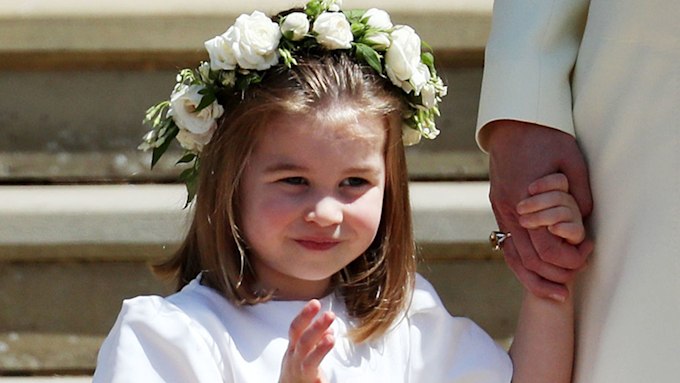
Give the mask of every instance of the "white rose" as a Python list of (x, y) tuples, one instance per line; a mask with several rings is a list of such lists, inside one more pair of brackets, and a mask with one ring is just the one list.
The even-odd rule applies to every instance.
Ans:
[(281, 33), (289, 39), (294, 41), (298, 41), (304, 38), (309, 31), (309, 22), (306, 14), (299, 12), (295, 12), (286, 16), (281, 24)]
[(353, 37), (350, 24), (343, 13), (325, 12), (318, 16), (313, 26), (313, 31), (317, 34), (316, 39), (320, 44), (328, 49), (347, 49), (351, 48), (351, 42), (353, 41)]
[(389, 15), (386, 11), (374, 8), (371, 8), (364, 13), (363, 17), (366, 21), (367, 25), (373, 28), (385, 30), (390, 30), (393, 26)]
[[(234, 25), (229, 28), (224, 34), (206, 43), (206, 47), (212, 45), (208, 49), (219, 50), (219, 55), (211, 53), (211, 63), (213, 67), (219, 66), (222, 62), (212, 63), (212, 57), (227, 58), (233, 57), (239, 67), (244, 69), (265, 70), (278, 63), (278, 47), (281, 36), (281, 32), (278, 24), (274, 22), (261, 12), (256, 11), (249, 15), (243, 14), (238, 17)], [(221, 69), (235, 69), (228, 65)], [(232, 62), (224, 60), (228, 64)], [(226, 41), (219, 40), (220, 37)]]
[(210, 68), (213, 70), (230, 70), (235, 69), (237, 62), (230, 42), (222, 35), (215, 37), (212, 39), (205, 42), (204, 45), (209, 54), (210, 62)]
[(199, 93), (204, 87), (197, 85), (191, 85), (179, 84), (172, 94), (170, 101), (170, 108), (168, 112), (180, 129), (196, 135), (204, 135), (210, 133), (216, 129), (217, 124), (216, 120), (223, 114), (224, 110), (222, 106), (215, 101), (210, 105), (197, 112), (196, 110), (203, 96)]
[(411, 27), (407, 26), (400, 26), (393, 30), (390, 35), (392, 42), (385, 55), (385, 68), (388, 76), (393, 83), (403, 89), (408, 93), (415, 89), (409, 81), (413, 79), (418, 84), (422, 87), (424, 85), (423, 76), (419, 67), (422, 64), (420, 60), (421, 50), (421, 41), (419, 37)]
[(176, 137), (176, 138), (182, 147), (187, 150), (196, 153), (202, 152), (204, 146), (208, 144), (211, 139), (215, 129), (209, 131), (204, 134), (196, 134), (180, 129)]

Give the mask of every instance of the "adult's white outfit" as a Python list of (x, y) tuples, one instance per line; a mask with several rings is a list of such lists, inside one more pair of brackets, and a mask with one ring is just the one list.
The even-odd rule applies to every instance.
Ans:
[(505, 119), (537, 123), (575, 135), (589, 166), (595, 211), (591, 223), (596, 245), (591, 263), (578, 284), (577, 313), (577, 340), (575, 383), (609, 383), (670, 382), (680, 380), (680, 252), (677, 241), (680, 225), (680, 1), (674, 0), (495, 0), (491, 36), (487, 45), (478, 130), (491, 121)]
[[(221, 382), (278, 382), (282, 359), (288, 344), (288, 331), (291, 321), (307, 302), (301, 301), (272, 301), (252, 306), (236, 307), (213, 290), (200, 284), (200, 276), (168, 299), (156, 296), (140, 297), (125, 301), (121, 313), (99, 353), (94, 382)], [(508, 354), (469, 319), (450, 317), (431, 285), (419, 276), (410, 307), (404, 317), (380, 340), (354, 345), (347, 337), (347, 331), (352, 321), (347, 314), (343, 301), (333, 294), (321, 299), (322, 310), (331, 310), (338, 316), (332, 326), (336, 337), (336, 345), (322, 362), (321, 367), (330, 382), (409, 382), (510, 383), (512, 367)]]

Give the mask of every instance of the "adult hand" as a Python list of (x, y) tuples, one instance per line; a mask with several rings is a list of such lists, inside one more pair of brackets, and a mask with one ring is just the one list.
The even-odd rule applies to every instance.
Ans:
[(518, 223), (517, 203), (529, 196), (529, 186), (533, 181), (552, 173), (563, 173), (568, 179), (570, 192), (574, 197), (583, 216), (588, 216), (592, 209), (592, 199), (589, 185), (587, 168), (582, 154), (574, 138), (566, 133), (536, 124), (500, 119), (489, 124), (483, 130), (490, 154), (490, 199), (500, 230), (513, 234), (504, 244), (504, 255), (509, 266), (528, 290), (539, 297), (548, 297), (561, 301), (567, 298), (568, 292), (565, 284), (573, 279), (577, 271), (584, 267), (592, 246), (586, 241), (583, 246), (575, 247), (549, 232), (546, 228), (527, 230)]
[(319, 368), (320, 363), (334, 345), (335, 340), (330, 326), (335, 318), (333, 312), (326, 312), (318, 318), (314, 319), (320, 310), (320, 304), (318, 300), (310, 300), (292, 322), (289, 331), (289, 345), (283, 359), (279, 383), (323, 383), (327, 381)]

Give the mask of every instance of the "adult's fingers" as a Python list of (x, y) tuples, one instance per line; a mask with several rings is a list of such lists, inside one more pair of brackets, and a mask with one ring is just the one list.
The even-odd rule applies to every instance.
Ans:
[[(529, 231), (530, 240), (533, 246), (540, 259), (543, 261), (561, 268), (574, 271), (582, 268), (587, 259), (587, 254), (580, 252), (578, 248), (563, 240), (559, 237), (549, 232), (547, 228), (533, 229)], [(563, 279), (559, 282), (566, 282)]]
[[(506, 227), (517, 227), (509, 230), (511, 230), (512, 236), (504, 244), (504, 251), (514, 252), (517, 254), (517, 258), (521, 260), (522, 266), (526, 269), (551, 282), (561, 284), (571, 281), (574, 277), (574, 271), (551, 262), (547, 262), (540, 257), (540, 253), (536, 249), (529, 232), (522, 228), (511, 224)], [(545, 238), (556, 243), (555, 246), (563, 240), (555, 236)], [(505, 246), (509, 243), (514, 246), (509, 247)]]
[(564, 147), (564, 149), (567, 153), (562, 158), (560, 169), (566, 176), (569, 182), (569, 191), (574, 196), (583, 217), (589, 216), (593, 208), (593, 202), (590, 185), (587, 164), (575, 140)]
[(542, 278), (537, 274), (525, 268), (512, 243), (504, 245), (504, 256), (507, 264), (512, 271), (523, 286), (527, 290), (532, 294), (538, 297), (552, 299), (561, 302), (565, 301), (569, 295), (569, 291), (565, 285), (548, 281)]
[(561, 173), (553, 173), (532, 182), (528, 188), (530, 194), (534, 195), (539, 193), (543, 193), (549, 191), (558, 191), (569, 192), (569, 185), (567, 177)]

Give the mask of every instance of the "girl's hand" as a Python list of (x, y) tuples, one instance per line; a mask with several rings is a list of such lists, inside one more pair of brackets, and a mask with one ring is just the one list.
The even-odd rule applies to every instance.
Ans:
[(336, 317), (332, 312), (326, 312), (318, 318), (314, 319), (320, 310), (320, 304), (318, 300), (311, 300), (305, 306), (291, 324), (289, 331), (289, 345), (283, 359), (279, 383), (322, 383), (326, 381), (319, 367), (322, 360), (334, 346), (335, 340), (330, 326)]
[(546, 227), (553, 234), (562, 238), (572, 245), (579, 245), (585, 240), (585, 231), (580, 211), (576, 201), (569, 191), (569, 185), (566, 175), (559, 173), (554, 173), (538, 179), (529, 185), (530, 197), (519, 202), (517, 206), (517, 211), (520, 215), (519, 220), (520, 225), (527, 229), (535, 229)]
[[(586, 239), (586, 235), (581, 214), (577, 203), (574, 198), (569, 192), (569, 184), (566, 176), (560, 173), (554, 173), (540, 178), (529, 185), (529, 191), (530, 197), (519, 202), (517, 206), (519, 217), (518, 221), (522, 227), (530, 230), (546, 227), (550, 233), (564, 240), (567, 246), (573, 246), (578, 254), (589, 255), (593, 249), (593, 244), (591, 240)], [(567, 290), (572, 291), (571, 284), (567, 284)], [(582, 270), (588, 263), (584, 263), (578, 270)], [(559, 301), (564, 301), (560, 297), (554, 296)]]

